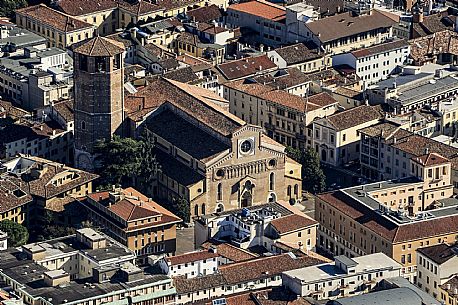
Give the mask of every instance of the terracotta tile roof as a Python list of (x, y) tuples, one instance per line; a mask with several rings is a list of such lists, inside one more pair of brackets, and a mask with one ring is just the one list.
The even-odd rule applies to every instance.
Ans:
[(232, 61), (217, 65), (217, 69), (221, 72), (226, 79), (231, 80), (247, 77), (261, 71), (269, 70), (273, 70), (278, 67), (265, 55), (255, 57), (250, 57)]
[(148, 1), (141, 1), (143, 0), (136, 1), (122, 0), (118, 0), (118, 4), (119, 8), (137, 16), (139, 16), (149, 14), (160, 11), (164, 9), (162, 6), (154, 4)]
[(259, 258), (247, 261), (220, 266), (220, 272), (223, 276), (226, 282), (230, 285), (247, 282), (253, 280), (266, 278), (281, 274), (283, 272), (319, 264), (323, 262), (319, 259), (308, 257), (293, 257), (288, 253)]
[[(119, 225), (126, 231), (134, 230), (181, 222), (181, 219), (168, 210), (130, 186), (129, 188), (120, 190), (123, 194), (124, 198), (114, 203), (110, 201), (110, 193), (107, 191), (96, 192), (87, 195), (87, 197), (100, 204), (113, 213), (122, 219), (127, 222), (132, 222), (141, 219), (155, 217), (157, 220), (150, 222), (143, 223), (138, 223), (133, 226), (125, 226), (124, 223)], [(87, 207), (92, 209), (93, 204), (92, 202), (81, 197), (80, 201)], [(107, 213), (105, 217), (110, 218), (113, 216)], [(114, 222), (118, 221), (116, 218)]]
[(433, 61), (438, 54), (449, 53), (453, 55), (458, 55), (458, 33), (449, 30), (445, 30), (434, 34), (419, 38), (409, 40), (410, 48), (411, 46), (410, 56), (415, 62), (417, 65), (421, 65), (426, 62)]
[(233, 4), (228, 7), (228, 10), (233, 10), (238, 11), (257, 16), (274, 21), (280, 21), (286, 19), (286, 12), (285, 8), (266, 1), (258, 0), (252, 0), (254, 1), (242, 2), (244, 3)]
[(427, 154), (414, 158), (415, 161), (425, 166), (432, 166), (445, 163), (449, 163), (450, 161), (446, 158), (445, 158), (440, 155), (436, 153), (430, 153), (428, 154)]
[(446, 262), (450, 259), (456, 257), (458, 257), (458, 253), (456, 247), (443, 243), (435, 245), (426, 247), (419, 248), (417, 251), (433, 261), (438, 264), (442, 264)]
[(292, 65), (306, 62), (312, 60), (320, 58), (324, 56), (324, 54), (318, 52), (318, 48), (308, 48), (304, 43), (300, 43), (289, 46), (281, 47), (274, 50), (277, 53), (286, 61), (287, 65)]
[(94, 26), (90, 24), (80, 20), (48, 7), (43, 4), (38, 4), (40, 5), (31, 6), (17, 10), (16, 9), (16, 14), (26, 16), (29, 18), (32, 18), (48, 25), (62, 32), (70, 32), (90, 28), (94, 28)]
[(412, 38), (416, 38), (428, 35), (446, 30), (450, 30), (453, 31), (454, 29), (456, 17), (450, 7), (448, 10), (427, 16), (424, 16), (423, 21), (419, 23), (413, 23)]
[(338, 104), (338, 101), (334, 99), (331, 95), (325, 92), (321, 92), (310, 96), (309, 95), (307, 99), (308, 109), (311, 110), (314, 108), (318, 109), (319, 108), (326, 107), (331, 105)]
[(379, 44), (369, 47), (361, 49), (351, 52), (356, 58), (358, 58), (370, 56), (390, 51), (395, 50), (401, 49), (406, 47), (409, 45), (406, 40), (400, 39), (399, 39), (392, 41)]
[(7, 175), (2, 175), (0, 178), (0, 213), (4, 213), (32, 202), (33, 199), (28, 190), (27, 184), (20, 180), (15, 177)]
[(203, 90), (193, 86), (170, 80), (164, 79), (158, 79), (148, 84), (148, 86), (134, 94), (132, 98), (128, 96), (125, 104), (128, 116), (134, 120), (138, 117), (138, 112), (142, 113), (142, 115), (146, 115), (164, 103), (167, 102), (180, 109), (193, 118), (225, 136), (229, 136), (230, 134), (246, 124), (245, 122), (216, 105), (212, 100), (221, 99), (207, 90)]
[[(76, 199), (72, 197), (68, 196), (64, 198), (55, 198), (46, 204), (46, 209), (53, 211), (58, 213), (63, 212), (70, 207), (79, 204), (77, 199)], [(73, 207), (77, 209), (79, 207)]]
[(198, 22), (211, 22), (215, 20), (217, 20), (222, 17), (222, 15), (220, 9), (214, 4), (210, 4), (212, 5), (202, 7), (192, 10), (191, 10), (186, 13), (191, 19), (192, 20)]
[(202, 248), (208, 250), (212, 248), (216, 248), (218, 255), (222, 257), (226, 258), (234, 262), (239, 262), (248, 260), (253, 259), (257, 257), (257, 255), (253, 254), (246, 250), (239, 248), (227, 243), (215, 243), (207, 242), (201, 245)]
[(112, 10), (117, 8), (117, 2), (114, 0), (99, 0), (95, 1), (91, 0), (60, 0), (56, 2), (58, 9), (65, 13), (69, 15), (76, 16), (80, 16), (108, 10)]
[(265, 100), (294, 109), (300, 112), (312, 111), (338, 103), (339, 102), (327, 93), (320, 93), (307, 97), (303, 97), (289, 93), (283, 90), (277, 90), (274, 86), (259, 84), (261, 83), (254, 83), (250, 81), (240, 80), (224, 83), (226, 87), (240, 91), (247, 94), (252, 95)]
[(23, 118), (24, 117), (31, 114), (29, 112), (22, 109), (18, 107), (15, 107), (12, 103), (8, 101), (0, 100), (0, 117), (9, 117), (15, 119)]
[(415, 134), (411, 133), (410, 136), (404, 138), (396, 141), (396, 144), (393, 144), (393, 147), (406, 152), (416, 157), (424, 155), (427, 148), (429, 151), (429, 153), (436, 153), (446, 158), (451, 159), (458, 156), (458, 149), (444, 143), (439, 142), (432, 139), (428, 138)]
[(201, 0), (157, 0), (157, 5), (162, 8), (166, 10), (170, 10), (185, 7), (193, 7), (191, 6), (197, 7), (200, 1)]
[(209, 289), (215, 287), (220, 287), (226, 284), (223, 275), (219, 274), (210, 275), (192, 278), (178, 277), (173, 278), (174, 285), (178, 294), (194, 293), (194, 292), (205, 289)]
[(133, 221), (139, 219), (152, 217), (160, 214), (151, 207), (150, 208), (148, 202), (141, 203), (136, 200), (132, 200), (128, 198), (121, 200), (112, 205), (109, 209), (121, 218), (126, 221)]
[(211, 275), (188, 279), (181, 277), (174, 278), (174, 283), (178, 293), (181, 294), (216, 287), (220, 287), (224, 285), (232, 285), (240, 283), (244, 283), (255, 280), (268, 278), (280, 274), (285, 271), (302, 268), (323, 263), (323, 261), (309, 256), (297, 257), (289, 253), (267, 257), (263, 257), (241, 262), (220, 266), (220, 274)]
[(202, 260), (213, 259), (219, 257), (219, 254), (211, 252), (212, 251), (194, 251), (196, 252), (191, 252), (180, 255), (166, 257), (166, 261), (170, 263), (172, 265), (176, 265), (194, 262)]
[(67, 122), (71, 122), (74, 121), (74, 115), (73, 100), (65, 100), (67, 101), (55, 102), (53, 105), (54, 110)]
[(314, 35), (317, 35), (319, 40), (323, 43), (350, 36), (375, 29), (392, 27), (396, 22), (392, 19), (381, 13), (377, 10), (373, 10), (372, 15), (363, 15), (355, 16), (348, 12), (339, 14), (308, 23), (306, 25)]
[(426, 221), (418, 221), (402, 225), (398, 225), (372, 210), (364, 206), (353, 198), (340, 191), (335, 191), (318, 195), (318, 198), (329, 204), (335, 208), (353, 219), (370, 230), (394, 243), (398, 243), (448, 234), (454, 234), (458, 233), (458, 215), (453, 215), (444, 217), (429, 219)]
[(123, 53), (125, 51), (124, 44), (114, 40), (103, 37), (97, 36), (87, 41), (82, 44), (77, 46), (73, 51), (77, 53), (89, 56), (111, 57), (112, 56)]
[(319, 224), (317, 221), (309, 217), (304, 215), (293, 214), (288, 216), (278, 218), (271, 221), (270, 223), (280, 236), (281, 235), (286, 234), (312, 226)]
[[(72, 168), (59, 163), (36, 157), (28, 156), (30, 157), (21, 157), (29, 160), (36, 161), (27, 172), (21, 175), (21, 179), (26, 182), (27, 182), (30, 194), (47, 199), (64, 193), (79, 186), (84, 185), (98, 178), (98, 175)], [(69, 180), (62, 184), (56, 183), (56, 176), (66, 176)], [(35, 173), (31, 173), (36, 170), (39, 175), (37, 178)]]
[(440, 287), (451, 296), (455, 298), (457, 298), (458, 297), (458, 293), (456, 292), (458, 289), (458, 275), (455, 275), (443, 284)]
[(397, 225), (384, 218), (367, 207), (364, 206), (353, 198), (340, 191), (336, 191), (334, 192), (324, 193), (317, 196), (320, 200), (325, 202), (369, 229), (370, 230), (378, 234), (382, 237), (388, 240), (393, 241), (396, 235), (398, 227)]
[(369, 106), (363, 105), (342, 111), (329, 116), (323, 119), (330, 123), (334, 128), (338, 131), (344, 130), (361, 124), (375, 120), (381, 120), (384, 116), (383, 112), (380, 107), (376, 106)]
[(174, 70), (170, 71), (164, 74), (163, 77), (170, 80), (177, 81), (183, 83), (190, 83), (199, 79), (195, 72), (194, 72), (192, 67), (183, 67), (185, 68), (181, 68)]

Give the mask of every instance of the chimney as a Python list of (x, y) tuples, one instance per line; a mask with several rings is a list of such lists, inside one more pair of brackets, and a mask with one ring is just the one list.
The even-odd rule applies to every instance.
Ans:
[(429, 149), (427, 146), (424, 150), (425, 155), (426, 154), (429, 154)]

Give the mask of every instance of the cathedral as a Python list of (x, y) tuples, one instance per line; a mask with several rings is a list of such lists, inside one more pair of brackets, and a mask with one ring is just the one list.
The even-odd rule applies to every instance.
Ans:
[(156, 79), (134, 94), (124, 96), (123, 83), (123, 47), (116, 42), (105, 38), (95, 37), (74, 49), (75, 88), (75, 152), (76, 166), (80, 168), (91, 169), (93, 160), (93, 146), (97, 140), (110, 138), (116, 134), (133, 137), (139, 134), (142, 128), (147, 127), (152, 133), (156, 157), (162, 168), (151, 188), (151, 196), (165, 202), (171, 202), (177, 199), (183, 199), (190, 204), (190, 210), (193, 217), (277, 201), (295, 202), (301, 198), (301, 165), (286, 157), (285, 147), (264, 135), (262, 127), (248, 124), (219, 106), (223, 101), (221, 97), (205, 89), (163, 78)]

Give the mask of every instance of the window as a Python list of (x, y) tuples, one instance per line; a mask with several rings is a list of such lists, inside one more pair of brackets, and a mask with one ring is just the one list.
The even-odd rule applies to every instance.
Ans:
[(201, 207), (201, 214), (204, 215), (206, 214), (206, 207), (204, 202)]
[(274, 173), (270, 173), (269, 180), (269, 190), (272, 191), (274, 190), (275, 184), (275, 175)]
[(217, 187), (217, 200), (221, 201), (223, 197), (222, 188), (222, 183), (219, 183)]

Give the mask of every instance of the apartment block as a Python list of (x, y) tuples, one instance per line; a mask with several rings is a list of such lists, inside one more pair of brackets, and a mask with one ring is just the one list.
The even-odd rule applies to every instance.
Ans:
[(451, 245), (444, 243), (417, 249), (417, 286), (428, 293), (434, 296), (436, 299), (441, 300), (440, 291), (440, 287), (453, 278), (458, 272), (458, 251), (455, 245)]
[(403, 65), (408, 58), (410, 51), (409, 44), (404, 40), (387, 40), (387, 41), (370, 47), (362, 48), (346, 53), (336, 55), (332, 57), (333, 66), (346, 65), (354, 69), (356, 74), (364, 83), (367, 86), (387, 78), (392, 74), (400, 71), (399, 67)]
[(61, 12), (48, 7), (43, 4), (32, 6), (16, 10), (16, 24), (19, 26), (44, 37), (48, 40), (48, 47), (56, 47), (64, 49), (74, 44), (92, 37), (95, 35), (96, 30), (96, 26), (80, 20)]
[(140, 268), (134, 264), (135, 254), (103, 234), (87, 228), (78, 230), (76, 234), (60, 238), (23, 246), (21, 249), (11, 248), (6, 251), (0, 252), (0, 279), (5, 290), (9, 291), (14, 298), (27, 304), (61, 304), (82, 305), (88, 302), (101, 303), (109, 303), (113, 302), (139, 304), (146, 302), (165, 304), (174, 304), (175, 289), (171, 279), (164, 275), (152, 273), (146, 268)]
[[(371, 9), (367, 14), (357, 14), (351, 11), (310, 22), (306, 22), (304, 32), (302, 36), (304, 39), (313, 41), (316, 45), (333, 54), (339, 54), (381, 43), (392, 37), (392, 28), (396, 23), (392, 16), (382, 11), (375, 9)], [(333, 32), (328, 30), (333, 28)]]
[(38, 116), (32, 116), (20, 118), (2, 128), (2, 133), (0, 133), (0, 159), (10, 159), (22, 154), (40, 157), (65, 164), (73, 164), (73, 107), (72, 102), (68, 100), (53, 104), (38, 112)]
[(225, 21), (228, 26), (232, 28), (245, 27), (249, 28), (257, 32), (255, 39), (258, 43), (262, 43), (263, 45), (276, 47), (284, 44), (287, 40), (287, 25), (285, 24), (286, 16), (286, 10), (284, 7), (262, 0), (258, 0), (249, 2), (232, 4), (227, 9), (227, 16), (225, 17)]
[(241, 80), (230, 82), (224, 84), (223, 96), (229, 101), (229, 108), (231, 113), (247, 121), (264, 127), (268, 136), (285, 145), (297, 148), (306, 148), (310, 138), (308, 128), (315, 119), (331, 115), (336, 112), (338, 103), (328, 93), (321, 93), (304, 97), (287, 92), (276, 88), (276, 82), (263, 84), (262, 79), (258, 79), (257, 83), (249, 80)]
[(375, 106), (362, 105), (329, 115), (325, 117), (315, 119), (312, 124), (312, 129), (309, 136), (312, 140), (311, 146), (316, 150), (320, 158), (320, 161), (335, 166), (339, 166), (359, 159), (360, 151), (360, 136), (359, 129), (376, 124), (383, 118), (383, 112), (379, 107)]
[(351, 258), (342, 255), (336, 256), (334, 262), (327, 263), (284, 272), (282, 276), (283, 285), (297, 295), (303, 297), (311, 297), (316, 300), (329, 299), (336, 299), (353, 295), (360, 295), (366, 293), (371, 290), (382, 280), (386, 278), (399, 277), (401, 273), (401, 265), (383, 253), (372, 254)]
[[(456, 224), (457, 214), (456, 209), (457, 201), (451, 197), (452, 193), (450, 182), (443, 179), (428, 178), (429, 167), (412, 162), (412, 175), (408, 178), (388, 181), (353, 187), (319, 195), (315, 213), (315, 217), (320, 223), (317, 246), (332, 254), (353, 257), (379, 252), (384, 253), (398, 262), (402, 265), (401, 274), (415, 281), (417, 268), (416, 249), (437, 244), (454, 242), (458, 232)], [(442, 157), (431, 161), (432, 168), (439, 164), (435, 160), (441, 160), (439, 176), (443, 175), (442, 170), (445, 166), (448, 180), (451, 174), (447, 171), (447, 163), (442, 163)], [(421, 175), (415, 176), (417, 169), (422, 169)], [(428, 155), (432, 159), (435, 155)]]
[(181, 222), (181, 219), (138, 191), (131, 187), (124, 189), (114, 189), (110, 191), (105, 191), (90, 193), (84, 199), (80, 199), (80, 201), (88, 213), (88, 219), (96, 225), (105, 228), (107, 234), (137, 254), (140, 263), (146, 263), (148, 255), (170, 254), (174, 254), (176, 250), (176, 225)]
[(456, 171), (455, 160), (458, 149), (450, 145), (414, 133), (401, 128), (396, 124), (385, 122), (366, 128), (359, 130), (361, 137), (361, 164), (362, 174), (369, 178), (379, 180), (400, 178), (410, 176), (409, 170), (410, 159), (430, 153), (436, 153), (450, 160), (452, 165), (452, 172), (451, 179), (456, 191), (458, 184), (458, 177)]
[[(72, 168), (60, 163), (37, 157), (22, 155), (13, 159), (3, 163), (5, 173), (2, 176), (6, 183), (16, 187), (12, 189), (18, 189), (16, 197), (18, 199), (13, 200), (6, 206), (11, 208), (6, 212), (7, 219), (11, 219), (20, 223), (25, 222), (32, 227), (44, 219), (47, 210), (51, 212), (56, 205), (64, 205), (70, 203), (69, 197), (78, 197), (86, 195), (92, 191), (92, 182), (99, 176), (84, 171)], [(62, 218), (68, 217), (68, 220), (79, 215), (65, 215), (61, 213)], [(27, 201), (31, 203), (24, 206)]]
[(31, 111), (50, 105), (53, 101), (65, 100), (73, 97), (73, 85), (71, 60), (67, 53), (63, 50), (57, 48), (39, 49), (32, 47), (23, 48), (23, 54), (19, 55), (1, 58), (0, 63), (0, 92), (4, 97), (9, 99), (20, 105), (24, 108)]

